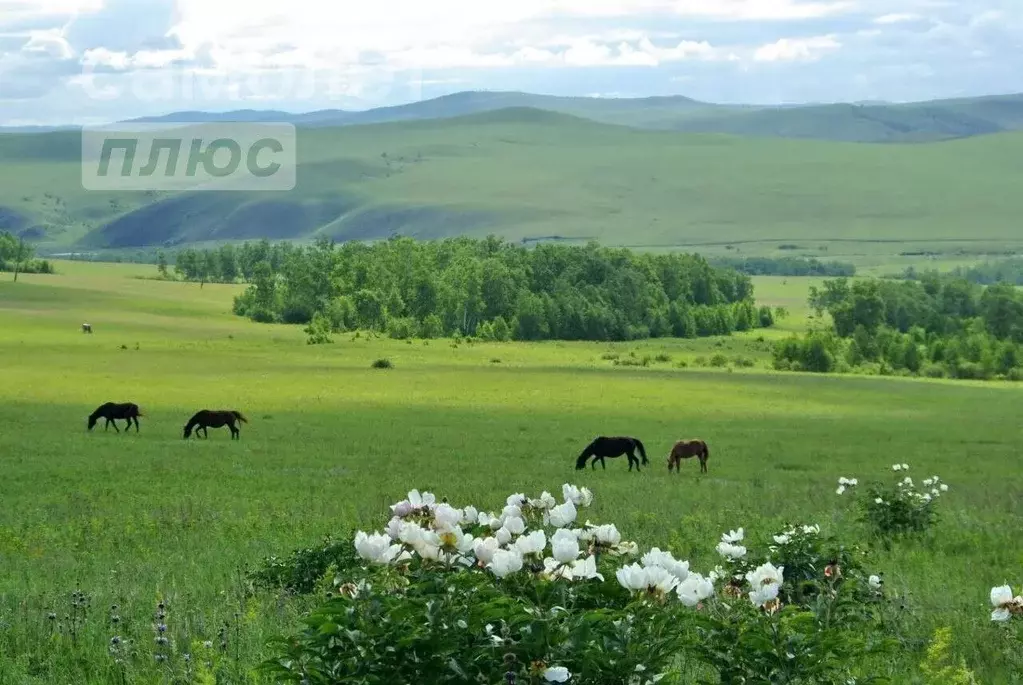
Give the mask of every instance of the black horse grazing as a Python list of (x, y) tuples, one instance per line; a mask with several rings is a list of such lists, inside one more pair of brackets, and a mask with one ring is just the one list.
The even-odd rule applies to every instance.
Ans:
[(630, 437), (613, 437), (599, 436), (586, 447), (577, 459), (576, 467), (579, 471), (584, 468), (588, 459), (594, 457), (591, 465), (594, 470), (597, 460), (601, 461), (602, 467), (606, 470), (605, 458), (615, 458), (627, 453), (629, 462), (629, 471), (632, 471), (634, 463), (638, 472), (640, 468), (640, 460), (634, 455), (637, 448), (642, 458), (642, 464), (649, 464), (644, 446), (640, 440)]
[(238, 411), (230, 410), (213, 410), (203, 409), (192, 416), (184, 427), (184, 439), (189, 438), (194, 429), (197, 436), (201, 430), (204, 438), (208, 438), (207, 427), (219, 428), (227, 425), (231, 431), (233, 439), (240, 439), (240, 429), (234, 424), (238, 421), (247, 423), (247, 419)]
[(105, 430), (109, 429), (110, 423), (114, 425), (115, 431), (120, 432), (116, 424), (116, 420), (127, 420), (126, 433), (134, 422), (137, 433), (139, 429), (138, 417), (143, 416), (137, 404), (133, 403), (118, 403), (108, 402), (99, 406), (88, 418), (88, 430), (91, 431), (100, 418), (106, 419)]

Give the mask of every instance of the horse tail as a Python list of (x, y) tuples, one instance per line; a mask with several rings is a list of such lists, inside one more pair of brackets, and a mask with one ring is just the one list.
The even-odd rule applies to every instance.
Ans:
[(236, 411), (232, 411), (231, 413), (239, 420), (246, 423), (248, 422), (247, 420), (240, 412)]
[(703, 455), (705, 460), (709, 458), (709, 447), (706, 442), (703, 442)]
[(649, 463), (645, 450), (644, 446), (639, 439), (633, 438), (634, 442), (640, 453), (642, 458), (642, 463), (645, 465)]

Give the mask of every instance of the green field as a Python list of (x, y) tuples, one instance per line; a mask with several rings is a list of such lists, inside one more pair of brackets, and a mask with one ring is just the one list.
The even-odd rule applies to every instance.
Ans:
[(523, 107), (457, 118), (299, 130), (298, 185), (287, 193), (118, 194), (83, 191), (80, 181), (80, 140), (76, 132), (0, 136), (0, 221), (38, 243), (42, 252), (174, 246), (259, 238), (307, 240), (321, 234), (340, 240), (378, 240), (396, 233), (423, 238), (496, 234), (511, 240), (589, 240), (650, 250), (685, 249), (711, 255), (804, 255), (853, 261), (864, 266), (905, 266), (901, 253), (931, 253), (950, 261), (977, 259), (981, 253), (1010, 253), (1023, 249), (1020, 232), (1023, 133), (1006, 133), (924, 144), (880, 145), (638, 130)]
[[(0, 281), (0, 655), (0, 683), (112, 683), (107, 644), (113, 634), (135, 637), (140, 647), (138, 682), (157, 682), (144, 657), (152, 638), (151, 614), (157, 601), (167, 601), (174, 650), (215, 638), (224, 620), (233, 621), (232, 648), (245, 666), (266, 657), (265, 639), (293, 629), (301, 601), (260, 594), (246, 598), (241, 573), (271, 553), (280, 555), (356, 525), (379, 528), (391, 504), (415, 486), (482, 508), (500, 508), (508, 492), (560, 491), (561, 483), (587, 485), (597, 495), (590, 519), (613, 522), (639, 544), (667, 546), (705, 573), (718, 562), (713, 548), (722, 532), (744, 525), (748, 539), (767, 540), (787, 521), (821, 524), (823, 532), (863, 539), (849, 502), (834, 494), (837, 477), (883, 478), (893, 462), (908, 462), (915, 478), (937, 473), (951, 485), (934, 535), (877, 552), (871, 563), (884, 572), (888, 589), (905, 599), (907, 648), (890, 669), (897, 682), (911, 682), (934, 627), (952, 626), (956, 648), (985, 684), (1013, 682), (989, 617), (988, 589), (1004, 581), (1019, 584), (1021, 491), (1014, 474), (1020, 441), (1019, 390), (999, 384), (785, 374), (766, 371), (767, 347), (753, 337), (626, 344), (430, 344), (338, 336), (334, 345), (306, 346), (301, 328), (254, 324), (230, 314), (231, 297), (241, 287), (139, 280), (153, 268), (60, 262), (61, 274)], [(607, 470), (575, 472), (573, 459), (594, 434), (639, 435), (649, 450), (651, 465), (637, 476), (621, 460), (609, 460)], [(224, 429), (210, 431), (209, 441), (182, 441), (181, 427), (195, 409), (236, 408), (250, 418), (235, 443)], [(107, 400), (138, 402), (145, 413), (139, 435), (85, 430), (88, 412)], [(805, 323), (806, 280), (755, 278), (760, 299), (793, 310), (784, 327), (798, 331)], [(704, 437), (712, 447), (708, 475), (687, 462), (681, 476), (668, 476), (662, 459), (675, 438)], [(75, 589), (91, 595), (91, 613), (76, 642), (53, 635)], [(716, 354), (751, 356), (760, 366), (751, 370), (677, 368), (677, 362)], [(615, 367), (604, 355), (672, 356), (645, 368)], [(395, 364), (391, 370), (370, 369), (372, 360), (385, 357)], [(123, 623), (113, 628), (106, 617), (115, 603)], [(86, 320), (96, 331), (90, 337), (79, 330)]]

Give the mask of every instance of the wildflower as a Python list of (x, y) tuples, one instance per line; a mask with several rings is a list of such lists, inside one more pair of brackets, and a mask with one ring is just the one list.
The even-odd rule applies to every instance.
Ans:
[(940, 484), (939, 488), (941, 492), (947, 492), (949, 488), (947, 484), (941, 483), (943, 484)]
[(836, 490), (836, 495), (841, 495), (845, 493), (846, 487), (845, 485), (840, 485)]
[(580, 549), (577, 537), (569, 531), (560, 529), (554, 533), (551, 541), (552, 555), (554, 559), (563, 564), (567, 564), (575, 561), (578, 557), (580, 553)]
[(592, 493), (589, 489), (584, 487), (580, 488), (569, 484), (564, 484), (562, 489), (564, 498), (566, 502), (570, 502), (577, 506), (588, 507), (592, 503), (593, 497)]
[(733, 560), (741, 558), (746, 554), (747, 550), (744, 546), (736, 545), (723, 541), (718, 544), (716, 549), (722, 556)]
[(905, 463), (902, 463), (901, 466), (903, 471), (908, 471), (909, 469), (909, 465)]
[(469, 505), (462, 510), (462, 518), (460, 523), (463, 525), (470, 525), (478, 521), (479, 513), (477, 509), (473, 506)]
[(515, 542), (515, 547), (523, 556), (536, 555), (541, 555), (546, 546), (547, 540), (543, 530), (538, 530), (518, 538)]
[(659, 567), (664, 569), (677, 578), (680, 582), (685, 580), (689, 574), (689, 561), (678, 561), (668, 552), (655, 547), (646, 553), (641, 559), (642, 564), (646, 567)]
[(401, 545), (393, 544), (388, 536), (380, 534), (368, 535), (360, 530), (355, 537), (355, 547), (361, 558), (376, 564), (389, 564), (401, 550)]
[(899, 464), (895, 464), (891, 467), (893, 471), (897, 472), (902, 470), (902, 466)]
[(733, 530), (726, 534), (722, 534), (722, 541), (729, 543), (734, 543), (744, 540), (744, 530), (741, 526), (737, 531)]
[(637, 591), (645, 589), (646, 585), (646, 570), (638, 564), (630, 564), (632, 565), (622, 567), (615, 573), (620, 585), (626, 589), (632, 591)]
[(775, 542), (780, 545), (784, 545), (788, 544), (791, 540), (790, 534), (783, 534), (779, 535), (772, 536)]
[(780, 586), (783, 581), (783, 567), (775, 567), (770, 563), (765, 563), (753, 571), (746, 573), (746, 579), (752, 587), (749, 596), (754, 605), (761, 607), (777, 598)]
[(701, 574), (693, 572), (689, 574), (686, 579), (677, 585), (675, 589), (680, 601), (686, 606), (691, 607), (697, 606), (700, 602), (714, 594), (713, 583), (708, 579), (704, 578)]
[(849, 479), (844, 477), (840, 477), (838, 481), (840, 485), (851, 487), (855, 487), (858, 483), (858, 479)]
[(596, 559), (592, 554), (585, 559), (581, 559), (573, 562), (571, 569), (572, 576), (577, 579), (582, 579), (586, 580), (595, 578), (604, 581), (603, 576), (597, 570), (596, 563)]
[(545, 516), (545, 522), (556, 528), (564, 528), (574, 522), (577, 515), (577, 510), (571, 499), (563, 504), (551, 509)]
[(932, 497), (936, 498), (940, 496), (940, 492), (938, 488), (933, 488), (931, 492)]
[(513, 548), (507, 550), (501, 549), (494, 553), (493, 558), (488, 566), (497, 578), (504, 578), (512, 573), (519, 571), (523, 565), (523, 559), (521, 554)]
[(543, 511), (547, 511), (557, 506), (557, 502), (553, 496), (548, 491), (544, 491), (538, 499), (532, 499), (527, 503), (534, 508)]
[(485, 565), (490, 563), (493, 559), (494, 555), (500, 548), (500, 543), (496, 538), (492, 537), (477, 539), (474, 541), (473, 550), (476, 557), (481, 563)]
[(928, 493), (923, 493), (925, 494), (921, 495), (921, 499), (925, 502), (929, 502), (932, 500), (932, 496)]
[(876, 590), (881, 589), (883, 582), (878, 575), (870, 575), (868, 579), (868, 583), (870, 587)]
[(1011, 587), (1007, 584), (1002, 586), (992, 588), (990, 594), (991, 605), (995, 607), (991, 614), (991, 620), (1001, 622), (1008, 621), (1012, 613), (1019, 613), (1023, 607), (1023, 598), (1019, 597), (1013, 598)]
[(934, 481), (930, 478), (929, 478), (922, 480), (924, 487), (930, 487)]
[(571, 674), (566, 667), (548, 667), (543, 673), (544, 679), (548, 682), (567, 682), (571, 676)]
[(434, 527), (438, 530), (449, 530), (454, 527), (459, 525), (463, 516), (463, 512), (457, 510), (448, 504), (442, 502), (434, 511)]
[(508, 530), (513, 535), (520, 535), (524, 532), (526, 527), (523, 519), (518, 516), (511, 516), (506, 519), (504, 523), (504, 528)]
[(882, 498), (878, 497), (874, 499), (875, 504), (881, 505), (884, 504), (884, 500)]
[(819, 524), (814, 524), (812, 525), (804, 525), (802, 528), (802, 532), (807, 535), (812, 534), (820, 534), (820, 528)]

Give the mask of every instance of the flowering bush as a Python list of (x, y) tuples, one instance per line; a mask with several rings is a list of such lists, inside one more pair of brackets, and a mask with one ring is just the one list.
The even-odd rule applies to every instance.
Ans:
[(725, 534), (718, 548), (726, 563), (705, 576), (690, 569), (690, 563), (656, 547), (643, 553), (611, 524), (578, 523), (580, 510), (592, 505), (591, 491), (564, 484), (561, 503), (546, 491), (533, 500), (520, 493), (509, 496), (499, 513), (454, 507), (416, 489), (391, 507), (392, 516), (383, 532), (357, 532), (353, 544), (364, 566), (346, 570), (334, 597), (306, 618), (307, 627), (300, 635), (281, 641), (279, 654), (264, 669), (279, 681), (311, 683), (345, 682), (362, 684), (392, 682), (468, 683), (524, 682), (617, 683), (690, 682), (678, 673), (679, 657), (684, 654), (719, 672), (724, 682), (772, 681), (779, 676), (814, 678), (849, 677), (865, 655), (886, 643), (867, 640), (874, 603), (883, 601), (880, 579), (866, 576), (853, 552), (826, 550), (813, 526), (796, 527), (777, 536), (769, 557), (755, 559), (742, 544), (743, 529)]
[[(891, 485), (870, 485), (861, 501), (861, 518), (870, 528), (872, 533), (878, 537), (889, 538), (904, 534), (924, 532), (937, 521), (936, 502), (950, 488), (937, 476), (923, 479), (919, 489), (912, 478), (907, 475)], [(837, 494), (841, 496), (845, 491), (858, 485), (857, 479), (839, 478)], [(899, 474), (909, 471), (909, 464), (892, 465), (892, 471)]]

